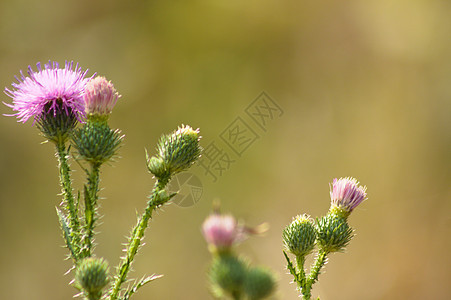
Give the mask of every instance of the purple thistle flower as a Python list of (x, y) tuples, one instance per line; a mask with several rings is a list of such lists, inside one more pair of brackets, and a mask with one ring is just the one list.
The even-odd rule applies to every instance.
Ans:
[(334, 179), (332, 184), (330, 193), (332, 206), (334, 206), (343, 209), (349, 213), (353, 211), (361, 202), (365, 200), (367, 195), (366, 191), (366, 187), (359, 186), (359, 182), (354, 178), (350, 177), (345, 177), (347, 178)]
[(103, 77), (97, 77), (92, 79), (87, 83), (84, 96), (85, 106), (85, 112), (88, 114), (93, 114), (106, 115), (110, 114), (112, 110), (116, 104), (117, 100), (121, 97), (116, 91), (112, 83), (108, 81)]
[(29, 118), (34, 117), (35, 120), (40, 118), (42, 114), (52, 112), (56, 115), (57, 112), (63, 112), (67, 114), (73, 113), (80, 122), (85, 115), (83, 98), (85, 86), (89, 78), (84, 78), (89, 70), (83, 72), (78, 63), (73, 68), (73, 62), (65, 62), (65, 69), (60, 69), (58, 63), (49, 61), (42, 69), (41, 63), (37, 63), (37, 72), (32, 70), (31, 66), (28, 67), (28, 78), (21, 72), (21, 78), (15, 77), (18, 83), (12, 83), (13, 91), (5, 87), (4, 93), (13, 99), (13, 104), (3, 103), (12, 108), (16, 113), (8, 116), (17, 116), (19, 122), (25, 123)]

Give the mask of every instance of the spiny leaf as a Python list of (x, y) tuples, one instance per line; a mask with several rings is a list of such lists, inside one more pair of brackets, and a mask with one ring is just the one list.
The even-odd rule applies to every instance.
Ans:
[(163, 277), (163, 275), (154, 275), (156, 274), (147, 277), (143, 277), (140, 281), (134, 283), (132, 287), (128, 289), (124, 295), (121, 299), (123, 300), (127, 300), (135, 293), (136, 293), (139, 288), (150, 282), (159, 278)]

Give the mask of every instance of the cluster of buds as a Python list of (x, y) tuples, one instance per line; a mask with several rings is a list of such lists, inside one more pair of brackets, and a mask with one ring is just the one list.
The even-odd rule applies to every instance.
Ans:
[(275, 281), (273, 273), (265, 267), (253, 267), (244, 259), (236, 255), (233, 250), (234, 246), (246, 239), (248, 235), (262, 233), (267, 230), (265, 223), (255, 228), (250, 228), (238, 223), (236, 219), (231, 215), (223, 215), (218, 212), (213, 212), (204, 222), (202, 226), (202, 230), (204, 237), (213, 256), (213, 260), (208, 274), (213, 294), (220, 298), (228, 295), (236, 300), (245, 295), (249, 299), (263, 299), (272, 294), (275, 289)]
[[(308, 215), (297, 216), (283, 231), (282, 237), (286, 251), (291, 253), (295, 256), (297, 264), (297, 268), (293, 266), (288, 256), (284, 253), (288, 263), (288, 268), (290, 272), (294, 277), (303, 298), (309, 300), (311, 296), (310, 292), (312, 285), (316, 282), (321, 268), (326, 262), (326, 256), (330, 253), (343, 251), (353, 237), (353, 230), (346, 221), (353, 210), (362, 202), (367, 198), (366, 187), (359, 186), (359, 182), (355, 179), (349, 177), (347, 178), (334, 179), (330, 189), (331, 203), (329, 211), (326, 215), (316, 220), (316, 224)], [(305, 274), (304, 263), (307, 255), (311, 254), (316, 246), (318, 247), (318, 251), (316, 259), (308, 276)]]
[(366, 199), (366, 187), (361, 187), (355, 178), (346, 178), (334, 179), (332, 184), (330, 193), (331, 197), (331, 204), (329, 212), (326, 216), (318, 218), (315, 225), (312, 219), (307, 215), (298, 216), (283, 230), (283, 240), (286, 249), (297, 257), (305, 256), (311, 253), (316, 245), (328, 253), (340, 251), (348, 244), (352, 237), (353, 229), (347, 224), (347, 219), (350, 214), (362, 201)]

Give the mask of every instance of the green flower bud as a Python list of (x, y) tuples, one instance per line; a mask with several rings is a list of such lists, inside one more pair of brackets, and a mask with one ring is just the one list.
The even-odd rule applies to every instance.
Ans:
[(149, 157), (146, 150), (147, 166), (148, 170), (154, 175), (158, 178), (165, 178), (169, 176), (170, 174), (162, 158), (153, 156), (149, 158)]
[(209, 276), (214, 292), (219, 296), (226, 294), (233, 295), (238, 293), (239, 295), (242, 291), (244, 282), (246, 277), (247, 269), (247, 264), (240, 259), (234, 256), (230, 255), (222, 255), (214, 257), (211, 267), (209, 271)]
[(93, 115), (88, 117), (88, 120), (82, 128), (76, 130), (73, 134), (72, 141), (74, 146), (77, 150), (80, 157), (89, 162), (96, 164), (101, 164), (111, 159), (116, 153), (124, 137), (119, 130), (114, 130), (110, 129), (104, 116), (97, 116)]
[(302, 257), (307, 255), (311, 253), (315, 246), (316, 232), (312, 219), (308, 215), (304, 214), (305, 215), (299, 215), (293, 219), (292, 223), (287, 226), (283, 231), (283, 238), (284, 244), (287, 250), (292, 253), (297, 257)]
[(108, 284), (109, 280), (108, 276), (109, 270), (108, 263), (102, 258), (89, 257), (82, 260), (78, 266), (76, 270), (75, 277), (76, 285), (83, 290), (86, 295), (89, 299), (100, 299), (102, 295), (102, 289)]
[(338, 216), (334, 214), (328, 214), (317, 221), (317, 243), (319, 247), (328, 253), (333, 252), (342, 251), (349, 243), (353, 236), (353, 230), (347, 223), (345, 218)]
[(189, 126), (183, 125), (170, 135), (163, 135), (160, 140), (157, 146), (158, 153), (157, 157), (162, 159), (165, 167), (171, 175), (187, 170), (200, 156), (202, 150), (199, 144), (200, 137), (199, 134), (199, 130), (194, 130)]
[(269, 296), (275, 289), (276, 284), (274, 276), (271, 271), (261, 267), (256, 267), (251, 269), (247, 272), (245, 281), (244, 286), (244, 290), (250, 300), (256, 300), (265, 298)]

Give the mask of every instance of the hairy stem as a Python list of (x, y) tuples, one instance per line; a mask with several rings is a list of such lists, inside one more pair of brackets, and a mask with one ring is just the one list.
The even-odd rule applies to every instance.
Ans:
[(305, 256), (298, 256), (296, 257), (297, 269), (297, 278), (296, 280), (299, 288), (305, 300), (306, 299), (310, 299), (311, 296), (309, 291), (306, 288), (306, 283), (307, 283), (305, 271), (304, 267), (305, 263)]
[(68, 227), (70, 232), (70, 241), (66, 239), (66, 242), (71, 244), (73, 251), (70, 252), (72, 257), (76, 262), (78, 259), (78, 255), (80, 247), (79, 241), (80, 243), (79, 227), (80, 225), (78, 215), (78, 208), (74, 201), (74, 197), (72, 193), (72, 184), (70, 175), (71, 171), (68, 162), (68, 150), (63, 142), (59, 142), (56, 144), (57, 156), (59, 164), (59, 172), (60, 182), (62, 189), (62, 193), (63, 199), (62, 203), (68, 213), (69, 217)]
[(93, 232), (95, 221), (97, 220), (96, 216), (96, 212), (98, 196), (100, 177), (100, 163), (92, 163), (90, 172), (88, 172), (87, 184), (85, 187), (85, 225), (86, 223), (84, 242), (85, 247), (83, 253), (83, 257), (87, 257), (91, 256), (92, 245), (93, 239)]
[(146, 208), (142, 216), (138, 219), (138, 223), (133, 229), (126, 247), (126, 253), (121, 262), (118, 268), (118, 273), (115, 277), (114, 282), (110, 291), (109, 299), (114, 300), (118, 298), (122, 283), (126, 281), (127, 275), (130, 269), (131, 265), (138, 250), (145, 233), (146, 228), (154, 210), (171, 198), (164, 200), (159, 198), (159, 192), (163, 190), (169, 180), (169, 179), (163, 181), (157, 180), (157, 181), (151, 194)]
[(325, 251), (320, 249), (314, 263), (313, 264), (309, 275), (307, 279), (306, 280), (305, 289), (302, 289), (302, 293), (303, 297), (305, 300), (309, 300), (311, 297), (311, 290), (312, 286), (318, 279), (319, 274), (321, 269), (325, 264), (327, 260), (327, 254), (329, 254)]

